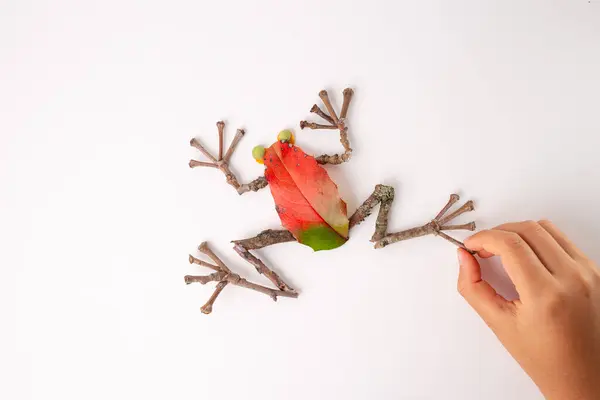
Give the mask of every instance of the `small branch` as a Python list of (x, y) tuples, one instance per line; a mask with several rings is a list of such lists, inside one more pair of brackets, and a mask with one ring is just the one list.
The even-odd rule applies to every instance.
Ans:
[(390, 244), (400, 241), (406, 240), (431, 234), (441, 237), (457, 246), (469, 251), (463, 243), (449, 236), (441, 231), (454, 230), (468, 230), (472, 231), (476, 229), (475, 223), (471, 222), (466, 224), (456, 225), (445, 225), (449, 222), (466, 212), (474, 210), (474, 203), (470, 200), (456, 210), (448, 215), (444, 216), (448, 211), (459, 199), (459, 195), (452, 194), (448, 202), (436, 216), (432, 221), (422, 226), (386, 235), (375, 242), (375, 248), (382, 248)]
[(350, 102), (354, 92), (352, 88), (345, 88), (343, 92), (343, 102), (342, 109), (340, 113), (340, 117), (341, 119), (345, 119), (346, 117)]
[(437, 232), (437, 236), (438, 235), (453, 244), (465, 250), (471, 254), (475, 254), (476, 252), (469, 249), (461, 242), (449, 236), (443, 232)]
[(205, 314), (210, 314), (215, 301), (223, 289), (229, 284), (239, 286), (265, 294), (275, 301), (280, 297), (298, 298), (298, 293), (294, 291), (276, 274), (267, 267), (258, 259), (246, 251), (250, 256), (250, 260), (243, 255), (241, 256), (247, 259), (254, 264), (255, 260), (262, 265), (255, 265), (256, 269), (274, 282), (279, 287), (286, 289), (284, 290), (273, 289), (248, 281), (237, 274), (231, 272), (221, 259), (211, 250), (206, 242), (202, 242), (198, 249), (204, 254), (210, 257), (217, 265), (209, 264), (190, 255), (189, 258), (190, 262), (213, 269), (217, 272), (204, 276), (195, 276), (187, 275), (184, 278), (186, 284), (195, 283), (205, 284), (211, 282), (218, 282), (213, 293), (205, 305), (201, 307), (201, 311)]
[(233, 187), (240, 194), (250, 191), (256, 191), (266, 186), (266, 180), (262, 181), (260, 178), (248, 184), (240, 184), (236, 177), (229, 167), (229, 161), (240, 140), (244, 135), (244, 129), (238, 129), (234, 138), (229, 148), (223, 157), (223, 153), (224, 129), (225, 125), (223, 121), (219, 121), (217, 124), (219, 139), (219, 149), (218, 160), (211, 154), (206, 149), (197, 139), (192, 139), (189, 144), (201, 151), (212, 162), (210, 163), (192, 160), (188, 163), (191, 168), (198, 167), (210, 167), (219, 169), (225, 175), (227, 183)]
[(208, 167), (217, 168), (218, 170), (218, 166), (215, 164), (206, 162), (202, 162), (194, 160), (190, 160), (189, 163), (190, 168), (201, 167)]
[(218, 296), (225, 287), (227, 286), (228, 282), (226, 281), (222, 281), (217, 284), (217, 285), (213, 293), (209, 299), (206, 304), (201, 307), (201, 312), (204, 314), (210, 314), (212, 311), (213, 305)]
[(240, 280), (234, 281), (229, 281), (233, 284), (263, 293), (267, 295), (273, 299), (273, 301), (277, 301), (277, 297), (281, 297), (298, 298), (298, 292), (292, 292), (273, 289), (260, 285), (250, 282), (234, 274), (231, 279), (237, 278)]
[(375, 242), (375, 249), (382, 248), (388, 245), (396, 242), (415, 238), (435, 233), (435, 229), (433, 223), (429, 223), (422, 226), (417, 227), (405, 230), (397, 233), (389, 234), (383, 238)]
[(222, 271), (228, 273), (232, 272), (229, 269), (219, 257), (208, 247), (208, 243), (207, 242), (203, 242), (199, 245), (198, 250), (212, 259), (217, 265), (220, 269)]
[(259, 249), (275, 244), (295, 241), (295, 239), (289, 231), (285, 230), (273, 230), (269, 229), (261, 232), (254, 237), (246, 239), (231, 241), (236, 245), (240, 245), (248, 251), (253, 250)]
[(223, 159), (224, 162), (228, 164), (229, 160), (237, 146), (242, 137), (244, 136), (245, 132), (243, 129), (238, 129), (234, 138), (232, 142)]
[(375, 231), (371, 241), (376, 241), (384, 237), (387, 231), (388, 218), (392, 203), (395, 195), (394, 188), (390, 186), (378, 184), (371, 195), (361, 204), (350, 218), (349, 223), (349, 227), (351, 228), (359, 224), (367, 218), (371, 214), (374, 207), (380, 204), (380, 207), (376, 223)]
[(222, 280), (227, 274), (225, 272), (219, 271), (221, 272), (217, 272), (204, 276), (196, 276), (186, 275), (184, 278), (186, 284), (190, 284), (196, 282), (198, 282), (204, 285), (205, 284), (209, 282), (217, 281), (217, 282)]
[(446, 230), (466, 230), (473, 231), (477, 228), (475, 222), (470, 222), (470, 223), (458, 225), (449, 225), (443, 226), (439, 229), (443, 231)]
[(326, 113), (315, 104), (310, 111), (318, 115), (330, 123), (332, 125), (326, 125), (308, 121), (300, 121), (300, 125), (301, 129), (307, 128), (312, 129), (337, 129), (340, 133), (340, 141), (344, 149), (344, 153), (331, 155), (326, 154), (316, 157), (317, 162), (322, 165), (327, 164), (337, 165), (347, 161), (351, 158), (352, 152), (348, 137), (348, 129), (346, 125), (346, 117), (351, 100), (353, 96), (353, 89), (347, 88), (343, 91), (344, 97), (341, 114), (339, 120), (334, 110), (326, 90), (322, 90), (319, 95), (329, 114)]
[(223, 121), (219, 121), (216, 125), (217, 125), (219, 138), (219, 148), (218, 159), (220, 162), (223, 158), (223, 153), (224, 127), (224, 123)]
[(331, 155), (326, 154), (316, 157), (315, 159), (319, 164), (324, 165), (338, 165), (348, 161), (350, 159), (350, 155), (345, 153), (341, 154), (337, 154)]
[(332, 105), (329, 98), (328, 94), (326, 90), (323, 90), (319, 92), (319, 96), (323, 102), (328, 111), (330, 116), (333, 120), (336, 125), (338, 124), (338, 118)]
[(200, 142), (200, 141), (194, 138), (190, 140), (190, 145), (195, 148), (199, 150), (209, 159), (214, 163), (216, 164), (217, 160), (208, 152)]
[(332, 125), (335, 125), (335, 123), (333, 119), (318, 107), (318, 105), (314, 104), (316, 105), (313, 105), (310, 111), (310, 112), (315, 113), (327, 121)]
[(306, 128), (313, 129), (330, 129), (334, 130), (339, 128), (335, 125), (327, 125), (319, 124), (312, 122), (304, 121), (300, 121), (300, 128), (302, 129)]
[(447, 203), (437, 215), (434, 219), (434, 220), (438, 220), (460, 199), (459, 195), (455, 194), (451, 194), (449, 199)]
[(220, 267), (206, 262), (190, 255), (189, 256), (189, 260), (190, 264), (195, 264), (206, 267), (212, 269), (216, 271), (220, 271)]
[(264, 176), (262, 176), (246, 184), (241, 184), (239, 188), (237, 190), (240, 195), (247, 192), (252, 191), (256, 192), (257, 191), (267, 186), (268, 182)]
[(462, 206), (458, 209), (452, 213), (442, 218), (438, 221), (440, 225), (445, 225), (446, 223), (451, 221), (462, 214), (466, 212), (473, 211), (474, 209), (474, 205), (473, 201), (468, 201)]
[(279, 275), (270, 269), (259, 259), (252, 254), (246, 249), (242, 245), (236, 244), (233, 249), (243, 258), (255, 267), (256, 271), (260, 274), (264, 275), (268, 279), (278, 288), (283, 291), (295, 292), (296, 291), (292, 288), (279, 277)]

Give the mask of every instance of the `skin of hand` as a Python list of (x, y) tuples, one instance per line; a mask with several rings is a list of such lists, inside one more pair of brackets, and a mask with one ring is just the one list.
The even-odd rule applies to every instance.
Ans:
[(493, 229), (479, 232), (465, 241), (465, 246), (484, 259), (496, 255), (501, 257), (502, 263), (519, 293), (519, 300), (508, 301), (502, 297), (482, 278), (480, 266), (476, 258), (463, 249), (459, 249), (460, 271), (458, 281), (458, 291), (492, 330), (504, 346), (536, 384), (548, 400), (600, 400), (600, 273), (597, 266), (576, 247), (555, 225), (548, 221), (503, 224)]

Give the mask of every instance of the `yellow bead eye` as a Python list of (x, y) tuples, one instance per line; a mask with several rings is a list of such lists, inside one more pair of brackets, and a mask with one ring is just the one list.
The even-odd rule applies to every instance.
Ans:
[(283, 130), (278, 134), (277, 139), (279, 141), (284, 141), (293, 144), (295, 143), (295, 138), (293, 134), (290, 130)]
[(264, 162), (263, 160), (265, 152), (265, 148), (263, 146), (259, 145), (257, 146), (255, 146), (252, 151), (252, 155), (253, 157), (258, 163), (263, 164)]

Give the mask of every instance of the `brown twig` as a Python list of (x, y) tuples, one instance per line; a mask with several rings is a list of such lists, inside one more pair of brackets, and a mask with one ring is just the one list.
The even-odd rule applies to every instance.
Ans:
[(234, 245), (234, 250), (243, 258), (255, 267), (257, 272), (268, 278), (275, 286), (284, 291), (296, 292), (293, 288), (288, 285), (280, 276), (269, 268), (258, 258), (249, 251), (280, 243), (295, 241), (293, 236), (288, 230), (272, 230), (268, 229), (261, 232), (254, 237), (246, 239), (233, 241)]
[(375, 248), (382, 248), (390, 244), (400, 241), (406, 240), (431, 234), (439, 236), (456, 245), (468, 251), (463, 243), (449, 236), (441, 231), (448, 230), (457, 230), (461, 229), (474, 231), (476, 227), (474, 222), (458, 225), (446, 225), (446, 224), (465, 212), (471, 211), (475, 208), (473, 202), (469, 201), (455, 211), (446, 216), (444, 216), (451, 206), (459, 200), (459, 196), (453, 193), (447, 203), (432, 221), (424, 225), (399, 232), (386, 235), (375, 242)]
[(244, 135), (244, 130), (238, 129), (233, 140), (224, 156), (223, 155), (224, 127), (225, 125), (223, 121), (218, 121), (217, 125), (219, 137), (219, 151), (217, 159), (201, 144), (199, 140), (194, 138), (190, 141), (190, 145), (201, 151), (211, 162), (204, 162), (192, 160), (188, 163), (191, 168), (198, 167), (210, 167), (219, 169), (225, 175), (227, 183), (233, 187), (241, 194), (251, 191), (256, 191), (267, 186), (266, 180), (259, 178), (248, 184), (240, 184), (237, 178), (231, 170), (229, 166), (229, 161), (238, 143)]
[(264, 176), (260, 176), (262, 177), (257, 178), (249, 183), (247, 184), (241, 184), (239, 188), (237, 190), (240, 195), (249, 191), (253, 191), (255, 192), (267, 186), (268, 182)]
[(332, 125), (335, 125), (335, 123), (333, 119), (318, 107), (318, 105), (314, 104), (311, 109), (310, 112), (315, 113), (327, 121)]
[(224, 123), (223, 121), (219, 121), (216, 125), (217, 125), (219, 138), (219, 148), (218, 159), (219, 161), (223, 159), (223, 153), (224, 127)]
[(315, 104), (310, 111), (318, 115), (332, 125), (326, 125), (308, 121), (300, 121), (300, 128), (319, 129), (338, 129), (340, 133), (340, 141), (344, 149), (344, 153), (331, 155), (326, 154), (316, 157), (318, 164), (332, 164), (336, 165), (347, 161), (351, 158), (352, 152), (348, 137), (348, 129), (346, 125), (346, 118), (349, 106), (354, 93), (351, 88), (346, 88), (343, 92), (344, 96), (340, 118), (338, 118), (329, 98), (327, 91), (323, 90), (318, 94), (329, 114), (326, 113)]
[(226, 281), (222, 281), (217, 284), (215, 289), (213, 293), (207, 302), (201, 308), (201, 312), (204, 314), (210, 314), (212, 311), (213, 305), (218, 296), (225, 287), (227, 286), (228, 282)]
[(319, 124), (312, 122), (305, 121), (301, 121), (300, 124), (301, 129), (307, 128), (312, 129), (330, 129), (334, 130), (339, 128), (335, 125), (327, 125)]
[(236, 134), (233, 139), (231, 144), (224, 157), (223, 156), (223, 161), (227, 163), (229, 162), (229, 160), (237, 146), (242, 137), (244, 136), (245, 132), (243, 129), (237, 129)]
[(256, 271), (260, 274), (264, 275), (268, 279), (278, 288), (283, 291), (297, 292), (285, 282), (283, 280), (279, 275), (266, 266), (260, 259), (256, 257), (241, 245), (238, 244), (234, 246), (234, 250), (243, 258), (255, 267)]
[(202, 266), (218, 271), (220, 270), (220, 267), (206, 262), (190, 255), (189, 256), (189, 260), (190, 264), (196, 264)]
[[(185, 283), (188, 284), (197, 282), (203, 284), (211, 282), (218, 282), (213, 293), (205, 305), (201, 307), (201, 311), (205, 314), (209, 314), (212, 312), (213, 304), (223, 289), (229, 284), (235, 285), (256, 291), (267, 295), (275, 301), (280, 297), (287, 297), (294, 298), (298, 297), (298, 293), (289, 288), (282, 280), (281, 282), (286, 286), (286, 290), (281, 290), (269, 288), (249, 281), (232, 272), (225, 264), (210, 248), (205, 241), (198, 247), (199, 251), (211, 258), (216, 265), (211, 264), (196, 258), (190, 255), (189, 257), (190, 263), (194, 263), (214, 270), (217, 272), (203, 276), (194, 276), (188, 275), (184, 277)], [(265, 266), (263, 267), (267, 269), (260, 272), (267, 276), (269, 269)], [(271, 278), (276, 277), (280, 279), (275, 273), (271, 271)]]
[(295, 241), (295, 239), (289, 231), (285, 230), (275, 230), (269, 229), (261, 232), (257, 235), (251, 238), (233, 241), (231, 242), (237, 245), (240, 245), (247, 250), (254, 250), (259, 249), (275, 244), (287, 242)]
[(218, 166), (216, 164), (207, 162), (203, 162), (195, 160), (190, 160), (189, 163), (190, 168), (201, 167), (207, 167), (218, 168)]
[(376, 226), (375, 231), (370, 241), (376, 241), (384, 237), (387, 231), (388, 219), (390, 209), (395, 195), (394, 188), (390, 186), (378, 184), (371, 195), (361, 204), (350, 218), (349, 223), (349, 227), (351, 228), (361, 223), (371, 214), (374, 207), (380, 204), (380, 207), (376, 222)]
[(340, 117), (341, 119), (345, 119), (346, 117), (350, 102), (354, 92), (351, 88), (347, 88), (343, 90), (343, 102), (342, 109), (340, 113)]
[(329, 115), (332, 119), (334, 121), (334, 125), (338, 123), (338, 118), (332, 105), (329, 98), (328, 94), (326, 90), (322, 90), (319, 92), (319, 96), (328, 111)]

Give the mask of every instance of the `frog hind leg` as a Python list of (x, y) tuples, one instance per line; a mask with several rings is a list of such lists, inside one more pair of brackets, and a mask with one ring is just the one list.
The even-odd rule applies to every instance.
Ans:
[(419, 237), (431, 234), (442, 238), (452, 243), (457, 246), (467, 250), (463, 243), (447, 235), (444, 231), (457, 230), (465, 230), (474, 231), (476, 227), (475, 221), (464, 224), (448, 224), (453, 220), (464, 213), (475, 210), (473, 201), (468, 201), (453, 212), (449, 212), (453, 205), (458, 202), (460, 198), (457, 194), (452, 194), (446, 204), (432, 220), (424, 225), (393, 233), (387, 233), (388, 218), (391, 205), (394, 199), (394, 191), (393, 187), (380, 184), (376, 186), (373, 192), (354, 213), (350, 219), (350, 228), (359, 224), (371, 214), (374, 207), (380, 205), (379, 212), (377, 217), (375, 231), (371, 239), (375, 244), (375, 248), (381, 248), (394, 243)]
[(244, 259), (254, 266), (257, 272), (263, 275), (268, 279), (281, 291), (294, 294), (297, 294), (296, 290), (291, 287), (273, 270), (266, 266), (264, 262), (249, 251), (259, 249), (276, 244), (294, 241), (297, 241), (292, 234), (286, 230), (275, 230), (269, 229), (261, 232), (257, 235), (251, 238), (233, 241), (234, 245), (234, 250)]
[[(189, 275), (185, 276), (185, 284), (198, 283), (204, 285), (211, 282), (215, 282), (216, 286), (213, 293), (205, 304), (201, 308), (202, 313), (209, 314), (213, 311), (213, 306), (220, 293), (227, 287), (232, 285), (249, 289), (266, 295), (275, 301), (280, 297), (298, 298), (298, 294), (286, 285), (275, 285), (283, 289), (273, 289), (247, 280), (235, 273), (217, 256), (205, 241), (198, 248), (199, 252), (209, 257), (212, 261), (208, 262), (190, 255), (189, 260), (191, 264), (195, 264), (216, 271), (208, 275)], [(262, 264), (263, 268), (262, 272), (257, 265), (257, 270), (265, 275), (275, 283), (274, 280), (276, 278), (283, 282), (277, 275)], [(284, 235), (275, 236), (281, 242), (288, 241)], [(252, 241), (254, 238), (248, 239), (248, 246), (251, 247)], [(242, 250), (244, 245), (239, 245)]]

